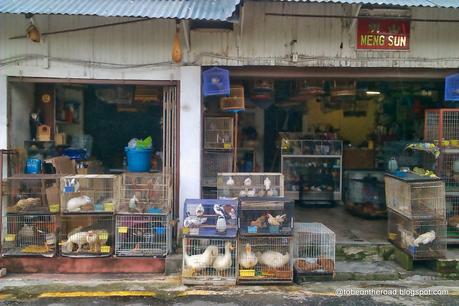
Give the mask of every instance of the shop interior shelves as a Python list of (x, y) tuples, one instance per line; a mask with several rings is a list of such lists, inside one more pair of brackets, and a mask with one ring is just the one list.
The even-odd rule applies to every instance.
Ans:
[(2, 185), (2, 192), (3, 196), (1, 200), (2, 204), (7, 207), (7, 213), (31, 214), (35, 213), (39, 214), (58, 213), (60, 209), (59, 184), (61, 176), (49, 174), (22, 174), (6, 178)]
[(219, 198), (260, 197), (269, 197), (284, 196), (284, 176), (280, 173), (219, 173), (217, 179), (217, 193)]
[(184, 209), (183, 234), (190, 236), (217, 237), (227, 237), (229, 238), (236, 237), (237, 233), (237, 218), (239, 209), (237, 200), (223, 199), (185, 199)]
[(240, 201), (239, 228), (240, 235), (249, 236), (272, 235), (291, 235), (293, 227), (293, 212), (294, 204), (290, 199), (283, 197), (285, 198), (241, 198)]
[(66, 176), (61, 178), (61, 198), (62, 212), (65, 213), (113, 213), (119, 202), (119, 190), (120, 192), (119, 176), (106, 174), (90, 174), (84, 175)]
[(226, 150), (233, 149), (234, 143), (233, 139), (234, 135), (234, 117), (214, 117), (208, 116), (204, 118), (204, 149), (211, 149), (215, 150), (222, 149)]

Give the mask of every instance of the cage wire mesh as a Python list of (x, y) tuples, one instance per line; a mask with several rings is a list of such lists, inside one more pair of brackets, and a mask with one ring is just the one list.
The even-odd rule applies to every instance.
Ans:
[(59, 184), (60, 176), (56, 175), (42, 174), (32, 175), (19, 175), (8, 177), (3, 184), (2, 195), (3, 193), (2, 204), (6, 202), (7, 213), (19, 213), (30, 214), (34, 213), (39, 214), (58, 213), (60, 209)]
[(439, 110), (435, 110), (431, 109), (433, 110), (426, 110), (425, 112), (424, 133), (424, 140), (426, 141), (430, 141), (439, 140), (440, 122), (440, 112)]
[(452, 146), (459, 146), (459, 109), (432, 109), (430, 110), (426, 110), (425, 115), (424, 140), (429, 141), (438, 141), (440, 145), (445, 147)]
[(166, 256), (170, 252), (171, 236), (171, 232), (170, 219), (168, 214), (151, 214), (147, 215), (119, 215), (115, 216), (115, 255), (119, 256), (136, 257)]
[(218, 173), (217, 180), (217, 194), (219, 198), (228, 198), (251, 197), (269, 197), (284, 196), (284, 176), (280, 173)]
[(391, 176), (385, 175), (385, 186), (387, 207), (398, 212), (403, 215), (409, 218), (413, 218), (432, 217), (444, 220), (446, 215), (445, 194), (445, 186), (443, 181), (439, 180), (428, 180), (421, 182), (406, 182)]
[(56, 233), (57, 227), (56, 220), (56, 216), (52, 215), (8, 215), (2, 218), (5, 226), (6, 224), (6, 230), (3, 236), (2, 256), (40, 256), (51, 257), (56, 254)]
[(162, 173), (123, 173), (121, 179), (121, 185), (120, 200), (117, 209), (117, 213), (168, 213), (172, 208), (172, 188), (169, 175)]
[(448, 244), (459, 244), (459, 194), (455, 195), (446, 195), (447, 209), (447, 221), (448, 225), (447, 230)]
[(61, 197), (62, 213), (113, 213), (115, 207), (118, 206), (119, 198), (119, 176), (115, 175), (95, 174), (93, 175), (84, 175), (66, 176), (61, 178)]
[(233, 165), (233, 152), (225, 152), (205, 151), (203, 154), (203, 164), (202, 185), (206, 187), (217, 187), (217, 174), (221, 172), (228, 172), (232, 171)]
[(204, 149), (233, 149), (234, 121), (233, 117), (205, 117), (204, 138)]
[(294, 269), (297, 274), (333, 274), (335, 270), (335, 244), (336, 242), (335, 233), (321, 223), (295, 223), (294, 228), (294, 250), (293, 254), (294, 260)]
[(391, 242), (413, 258), (413, 260), (424, 260), (440, 258), (445, 258), (447, 246), (446, 227), (446, 220), (429, 217), (418, 219), (410, 219), (390, 209), (388, 211), (388, 237)]
[(459, 149), (457, 153), (441, 153), (438, 159), (437, 164), (437, 168), (436, 174), (440, 177), (445, 181), (445, 192), (459, 192)]
[(187, 237), (183, 239), (183, 253), (182, 276), (182, 283), (187, 284), (229, 285), (235, 285), (237, 276), (237, 258), (236, 254), (237, 246), (237, 239), (195, 238)]
[(292, 258), (293, 245), (292, 236), (274, 237), (246, 237), (240, 236), (238, 243), (238, 260), (239, 270), (238, 283), (276, 283), (291, 282), (293, 279), (293, 256)]
[(78, 215), (65, 215), (61, 216), (61, 226), (59, 234), (59, 239), (60, 253), (62, 256), (75, 257), (106, 257), (112, 254), (114, 243), (113, 235), (114, 217), (113, 215), (104, 215), (100, 214), (96, 215), (86, 215), (80, 214)]

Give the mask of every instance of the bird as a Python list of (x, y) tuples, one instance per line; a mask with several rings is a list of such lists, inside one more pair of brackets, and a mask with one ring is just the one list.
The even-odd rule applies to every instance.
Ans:
[(246, 269), (251, 269), (257, 265), (258, 261), (258, 260), (256, 256), (252, 251), (251, 246), (248, 242), (243, 250), (245, 251), (241, 251), (239, 255), (239, 265)]
[(267, 191), (271, 189), (271, 180), (267, 177), (266, 177), (263, 184), (264, 184), (266, 192)]
[(288, 252), (284, 255), (278, 252), (274, 251), (267, 251), (263, 253), (257, 253), (258, 262), (272, 268), (276, 269), (284, 266), (289, 262), (290, 258), (290, 256)]
[(226, 183), (227, 186), (233, 186), (235, 183), (233, 179), (231, 178), (233, 177), (229, 177)]
[(204, 269), (212, 266), (215, 257), (219, 255), (218, 248), (217, 246), (209, 245), (202, 254), (192, 255), (188, 255), (184, 247), (183, 252), (183, 257), (185, 264), (185, 266), (191, 268), (194, 273)]
[(239, 193), (239, 197), (246, 197), (247, 195), (247, 191), (243, 190), (242, 189)]
[(136, 211), (138, 210), (137, 208), (137, 204), (139, 201), (137, 198), (135, 194), (134, 194), (132, 198), (129, 201), (129, 209), (132, 210)]
[(246, 178), (244, 181), (244, 186), (249, 187), (252, 185), (252, 180), (250, 178)]
[(226, 224), (225, 214), (224, 210), (220, 205), (216, 204), (215, 204), (213, 208), (215, 212), (218, 216), (216, 224), (216, 228), (217, 232), (221, 233), (225, 232), (227, 227)]
[(204, 205), (200, 204), (196, 207), (195, 214), (197, 217), (201, 217), (203, 216), (205, 211), (203, 206)]
[(282, 215), (278, 215), (275, 217), (274, 218), (271, 214), (267, 214), (268, 218), (268, 223), (273, 226), (279, 226), (285, 221), (286, 215), (287, 214)]
[(229, 241), (225, 243), (225, 251), (223, 255), (220, 255), (216, 257), (213, 263), (213, 268), (218, 272), (222, 272), (227, 269), (231, 268), (232, 262), (231, 253), (234, 249), (231, 242)]
[(187, 212), (187, 216), (184, 221), (184, 227), (200, 227), (198, 226), (204, 223), (207, 222), (207, 218), (203, 217), (193, 216), (191, 216), (189, 212)]
[(434, 241), (436, 237), (435, 232), (434, 230), (422, 234), (416, 238), (413, 242), (414, 246), (418, 247), (420, 243), (421, 244), (425, 245)]
[(247, 197), (255, 197), (256, 193), (256, 189), (254, 187), (253, 189), (248, 191), (247, 193)]

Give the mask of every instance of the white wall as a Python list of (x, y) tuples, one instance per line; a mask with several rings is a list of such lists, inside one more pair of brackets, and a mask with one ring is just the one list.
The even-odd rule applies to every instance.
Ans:
[(30, 140), (29, 118), (29, 114), (34, 111), (35, 106), (34, 95), (34, 84), (28, 83), (19, 83), (15, 82), (10, 84), (11, 106), (11, 143), (10, 147), (15, 148), (24, 147), (24, 140)]

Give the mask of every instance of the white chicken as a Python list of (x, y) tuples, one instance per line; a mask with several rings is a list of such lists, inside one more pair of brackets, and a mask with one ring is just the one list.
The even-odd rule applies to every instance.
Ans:
[(413, 241), (413, 245), (417, 247), (421, 244), (425, 245), (430, 243), (434, 241), (436, 237), (435, 231), (432, 230), (432, 231), (427, 232), (419, 236)]
[(282, 215), (278, 215), (275, 217), (274, 218), (271, 214), (267, 214), (268, 218), (268, 223), (273, 226), (279, 226), (285, 221), (286, 215), (287, 214)]
[(247, 193), (247, 197), (255, 197), (256, 193), (256, 189), (254, 187), (253, 189), (248, 191)]
[(225, 243), (225, 253), (216, 257), (213, 263), (213, 267), (216, 271), (220, 273), (227, 269), (231, 268), (232, 262), (231, 253), (234, 249), (231, 242), (229, 242), (229, 241)]
[(193, 272), (197, 272), (209, 267), (211, 267), (215, 258), (215, 257), (219, 255), (218, 248), (218, 247), (213, 245), (209, 245), (202, 254), (193, 255), (189, 256), (185, 250), (185, 247), (184, 249), (183, 256), (185, 264), (185, 266), (191, 268)]
[(239, 257), (239, 265), (246, 269), (251, 269), (257, 264), (258, 260), (256, 256), (252, 251), (251, 246), (248, 242), (245, 247), (245, 250), (240, 252)]
[(243, 190), (241, 190), (239, 194), (239, 197), (246, 197), (247, 195), (247, 191)]
[(277, 269), (282, 267), (286, 265), (289, 261), (290, 260), (290, 256), (288, 252), (284, 255), (278, 252), (274, 251), (267, 251), (262, 254), (258, 253), (257, 252), (257, 256), (259, 263), (263, 264), (271, 268)]
[(195, 211), (195, 215), (198, 217), (202, 217), (203, 216), (205, 211), (203, 206), (204, 205), (200, 204), (196, 207)]

